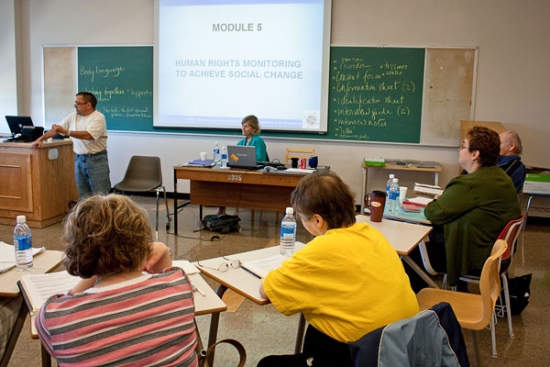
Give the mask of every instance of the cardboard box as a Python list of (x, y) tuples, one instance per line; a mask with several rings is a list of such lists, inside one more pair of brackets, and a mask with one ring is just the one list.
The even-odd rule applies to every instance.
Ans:
[(541, 174), (527, 173), (525, 182), (523, 188), (523, 192), (527, 194), (550, 195), (550, 174)]

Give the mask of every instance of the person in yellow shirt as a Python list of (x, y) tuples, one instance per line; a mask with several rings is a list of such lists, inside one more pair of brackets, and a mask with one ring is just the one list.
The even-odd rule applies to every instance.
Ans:
[(306, 334), (303, 352), (295, 355), (267, 356), (259, 362), (258, 367), (279, 366), (353, 366), (347, 343), (355, 341), (371, 331), (396, 321), (416, 315), (419, 311), (417, 301), (398, 254), (381, 233), (366, 223), (356, 223), (354, 196), (349, 187), (336, 174), (313, 174), (303, 178), (291, 195), (291, 203), (305, 228), (316, 237), (282, 264), (280, 268), (269, 273), (263, 282), (259, 292), (270, 300), (277, 310), (286, 315), (302, 313), (309, 324)]

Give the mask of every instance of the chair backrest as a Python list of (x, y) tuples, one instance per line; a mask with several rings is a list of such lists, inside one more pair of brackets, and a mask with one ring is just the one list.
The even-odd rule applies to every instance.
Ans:
[(315, 150), (313, 149), (298, 149), (288, 148), (286, 149), (285, 160), (285, 164), (290, 164), (291, 162), (291, 158), (301, 158), (303, 157), (308, 158), (312, 155), (315, 155)]
[[(506, 267), (510, 265), (513, 255), (515, 251), (515, 247), (523, 225), (525, 218), (524, 214), (523, 216), (517, 219), (509, 221), (503, 230), (502, 230), (497, 239), (502, 239), (506, 241), (508, 245), (507, 251), (503, 254), (502, 259), (503, 261), (510, 260)], [(501, 269), (501, 272), (505, 270), (507, 269)]]
[(159, 157), (149, 156), (132, 156), (126, 171), (123, 182), (135, 185), (137, 191), (138, 189), (145, 190), (150, 190), (162, 186), (162, 175), (161, 162)]
[(483, 304), (483, 318), (487, 320), (487, 324), (489, 323), (493, 313), (497, 298), (499, 297), (501, 290), (500, 276), (499, 267), (501, 258), (508, 246), (505, 240), (498, 238), (493, 246), (491, 254), (483, 266), (480, 279), (480, 292)]

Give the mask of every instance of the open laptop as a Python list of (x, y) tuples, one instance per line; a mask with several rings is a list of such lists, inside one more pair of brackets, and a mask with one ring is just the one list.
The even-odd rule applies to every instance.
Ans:
[(236, 145), (227, 147), (228, 157), (228, 166), (234, 168), (256, 169), (263, 168), (257, 165), (256, 156), (256, 150), (254, 146), (240, 146)]
[(5, 116), (7, 122), (10, 129), (12, 135), (12, 139), (16, 139), (21, 137), (22, 130), (23, 126), (34, 126), (31, 117), (27, 116)]

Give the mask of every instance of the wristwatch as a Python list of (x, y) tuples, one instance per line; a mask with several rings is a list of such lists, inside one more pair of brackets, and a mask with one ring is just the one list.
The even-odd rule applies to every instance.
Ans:
[(67, 129), (67, 136), (69, 136), (70, 138), (71, 134), (71, 130)]

